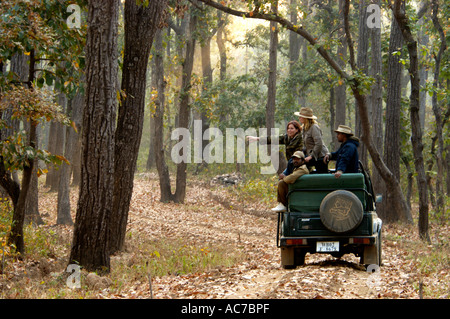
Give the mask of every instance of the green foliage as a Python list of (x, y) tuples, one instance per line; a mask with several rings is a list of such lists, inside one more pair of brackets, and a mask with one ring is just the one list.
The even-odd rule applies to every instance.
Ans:
[(0, 198), (0, 264), (0, 274), (3, 274), (6, 266), (7, 257), (13, 255), (15, 250), (13, 245), (8, 245), (8, 236), (11, 230), (12, 209), (8, 198)]
[[(0, 112), (4, 111), (8, 109), (12, 110), (12, 118), (23, 119), (30, 122), (36, 123), (40, 121), (49, 121), (53, 120), (58, 121), (66, 125), (71, 125), (75, 128), (73, 122), (64, 115), (61, 111), (61, 107), (53, 101), (53, 94), (45, 90), (35, 89), (27, 89), (20, 87), (15, 87), (6, 93), (0, 101)], [(2, 159), (6, 169), (11, 171), (18, 170), (23, 170), (25, 166), (29, 166), (30, 161), (37, 159), (48, 163), (52, 163), (60, 165), (63, 161), (68, 162), (63, 156), (50, 154), (48, 151), (37, 148), (29, 142), (24, 129), (13, 133), (11, 136), (3, 136), (0, 145)], [(45, 173), (47, 171), (39, 168), (38, 175)], [(4, 122), (0, 124), (0, 129), (3, 128), (1, 124), (5, 125)]]
[[(69, 28), (66, 21), (70, 13), (66, 13), (69, 4), (78, 4), (82, 8), (86, 0), (68, 1), (47, 0), (43, 1), (37, 0), (20, 1), (4, 0), (0, 9), (0, 48), (0, 63), (5, 64), (15, 54), (24, 54), (32, 57), (36, 61), (42, 62), (42, 68), (34, 74), (32, 80), (36, 80), (36, 86), (42, 88), (45, 84), (50, 86), (55, 84), (55, 88), (71, 96), (80, 85), (80, 80), (84, 64), (83, 50), (86, 31), (86, 24), (82, 23), (80, 28)], [(0, 75), (0, 90), (6, 90), (7, 84), (15, 80), (16, 76), (10, 73)]]
[(229, 78), (222, 81), (215, 81), (211, 87), (203, 94), (198, 94), (193, 102), (192, 106), (199, 111), (208, 113), (212, 123), (216, 123), (220, 129), (228, 128), (238, 128), (259, 127), (265, 123), (265, 103), (262, 97), (258, 81), (255, 77), (248, 75), (243, 75), (232, 78)]
[(247, 201), (251, 202), (255, 201), (264, 203), (268, 205), (272, 205), (276, 203), (277, 197), (277, 192), (278, 178), (275, 176), (269, 176), (261, 175), (257, 177), (247, 180), (241, 184), (239, 184), (235, 190), (242, 201)]

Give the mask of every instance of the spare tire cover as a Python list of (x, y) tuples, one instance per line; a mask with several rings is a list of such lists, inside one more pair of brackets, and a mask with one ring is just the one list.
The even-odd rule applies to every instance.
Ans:
[(356, 195), (349, 191), (343, 190), (336, 190), (325, 196), (320, 205), (320, 217), (324, 226), (331, 231), (338, 233), (344, 233), (355, 229), (361, 222), (363, 218), (363, 205)]

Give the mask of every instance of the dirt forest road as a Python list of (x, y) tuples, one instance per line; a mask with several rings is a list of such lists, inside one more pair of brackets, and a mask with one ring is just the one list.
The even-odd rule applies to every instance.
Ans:
[(419, 278), (409, 261), (403, 258), (405, 252), (399, 250), (396, 241), (383, 241), (383, 264), (378, 273), (368, 273), (359, 263), (359, 259), (353, 255), (344, 255), (340, 260), (329, 255), (315, 254), (307, 254), (305, 265), (293, 270), (286, 270), (280, 267), (280, 253), (276, 245), (276, 215), (270, 212), (270, 208), (256, 203), (245, 207), (239, 198), (230, 198), (224, 190), (197, 185), (189, 185), (185, 205), (159, 203), (159, 184), (153, 179), (141, 179), (136, 184), (130, 212), (129, 229), (133, 232), (146, 232), (149, 238), (162, 238), (166, 240), (181, 238), (188, 243), (213, 247), (226, 247), (245, 256), (241, 262), (231, 267), (218, 267), (203, 273), (180, 275), (176, 274), (152, 278), (152, 298), (161, 299), (171, 298), (220, 299), (296, 299), (336, 299), (419, 298)]

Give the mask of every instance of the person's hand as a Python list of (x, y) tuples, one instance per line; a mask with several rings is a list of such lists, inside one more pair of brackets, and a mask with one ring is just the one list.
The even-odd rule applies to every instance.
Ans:
[(309, 163), (308, 162), (312, 159), (312, 156), (309, 156), (305, 158), (305, 162)]
[(247, 136), (247, 140), (250, 141), (258, 141), (259, 139), (259, 137), (251, 136)]
[(323, 162), (326, 164), (330, 161), (329, 156), (328, 154), (324, 156)]
[(341, 170), (337, 170), (339, 171), (336, 171), (334, 175), (335, 175), (335, 178), (339, 178), (343, 173)]
[(287, 177), (282, 173), (280, 174), (279, 175), (279, 180), (281, 180), (285, 177)]

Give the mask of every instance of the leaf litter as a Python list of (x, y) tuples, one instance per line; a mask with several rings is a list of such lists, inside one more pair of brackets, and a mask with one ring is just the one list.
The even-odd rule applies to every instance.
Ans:
[[(120, 288), (109, 287), (86, 295), (87, 298), (153, 298), (157, 299), (184, 298), (209, 299), (213, 298), (254, 299), (336, 299), (421, 298), (426, 291), (425, 298), (449, 298), (448, 235), (449, 227), (442, 225), (431, 230), (436, 237), (445, 238), (433, 246), (441, 245), (440, 249), (446, 251), (445, 263), (442, 267), (422, 266), (414, 254), (428, 254), (427, 247), (412, 253), (410, 246), (419, 241), (410, 226), (394, 224), (384, 226), (383, 241), (383, 263), (378, 274), (367, 273), (359, 263), (359, 259), (350, 253), (338, 259), (324, 254), (306, 254), (305, 265), (292, 270), (282, 269), (280, 265), (280, 253), (276, 245), (276, 216), (256, 198), (252, 201), (244, 203), (225, 188), (200, 182), (189, 182), (187, 189), (185, 204), (160, 203), (158, 177), (154, 174), (142, 174), (136, 178), (129, 216), (125, 251), (111, 257), (112, 261), (127, 260), (127, 267), (133, 267), (135, 258), (159, 259), (158, 251), (140, 251), (137, 241), (143, 238), (156, 241), (181, 240), (185, 243), (203, 250), (205, 254), (219, 247), (229, 254), (240, 256), (233, 265), (218, 265), (200, 272), (167, 274), (158, 276), (149, 273), (147, 278), (140, 278), (122, 283)], [(72, 227), (54, 225), (56, 221), (56, 194), (41, 190), (40, 211), (48, 227), (53, 227), (66, 241), (71, 239)], [(15, 272), (9, 272), (8, 279), (19, 278), (26, 266), (17, 262), (14, 266)], [(50, 263), (56, 263), (67, 257), (69, 250), (55, 250), (56, 258), (48, 258)], [(71, 189), (72, 215), (74, 219), (78, 189)], [(9, 286), (0, 277), (2, 288)]]

